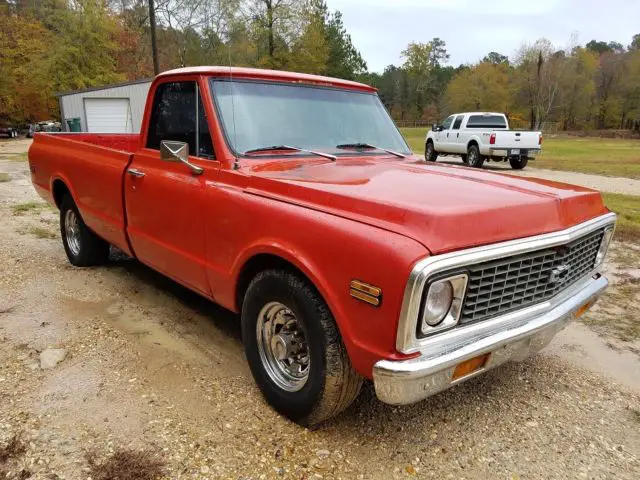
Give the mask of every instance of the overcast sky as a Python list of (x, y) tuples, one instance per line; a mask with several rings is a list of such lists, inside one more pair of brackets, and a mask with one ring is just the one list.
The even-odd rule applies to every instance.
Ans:
[(326, 0), (330, 10), (341, 10), (345, 25), (354, 43), (365, 59), (370, 71), (382, 72), (388, 64), (401, 64), (400, 52), (412, 41), (427, 42), (435, 36), (443, 39), (451, 56), (449, 64), (454, 66), (477, 61), (490, 51), (495, 51), (511, 57), (516, 49), (524, 42), (532, 42), (541, 37), (546, 37), (559, 47), (566, 47), (570, 42), (572, 33), (577, 34), (579, 43), (584, 44), (592, 39), (621, 42), (625, 47), (630, 43), (632, 35), (640, 32), (640, 0)]

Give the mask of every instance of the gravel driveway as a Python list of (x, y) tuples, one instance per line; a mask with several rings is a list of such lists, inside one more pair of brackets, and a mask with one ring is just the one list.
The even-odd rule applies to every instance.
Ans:
[[(535, 168), (535, 159), (523, 170), (514, 170), (507, 164), (500, 162), (485, 162), (483, 168), (484, 170), (513, 175), (538, 178), (571, 184), (575, 184), (605, 192), (640, 196), (640, 180), (623, 177), (614, 177), (588, 174), (576, 172), (552, 170)], [(437, 163), (446, 163), (454, 165), (464, 165), (462, 161), (456, 157), (446, 157)]]
[[(378, 403), (370, 385), (346, 413), (315, 430), (303, 429), (279, 416), (262, 401), (243, 357), (238, 318), (134, 261), (115, 254), (110, 266), (81, 270), (68, 265), (59, 238), (56, 213), (41, 203), (30, 185), (26, 163), (0, 159), (0, 172), (8, 173), (9, 181), (0, 184), (0, 469), (8, 478), (115, 478), (106, 473), (105, 459), (122, 459), (132, 452), (145, 452), (137, 462), (141, 478), (153, 478), (153, 464), (168, 478), (290, 479), (518, 478), (640, 478), (640, 364), (634, 341), (624, 343), (605, 329), (596, 333), (583, 325), (571, 325), (546, 352), (524, 362), (509, 364), (416, 405), (398, 408)], [(50, 369), (41, 369), (41, 352), (51, 349), (64, 350), (64, 359)], [(627, 265), (611, 264), (608, 269), (626, 280), (635, 273)], [(599, 314), (614, 321), (618, 314), (604, 301)], [(37, 202), (18, 209), (14, 205)]]

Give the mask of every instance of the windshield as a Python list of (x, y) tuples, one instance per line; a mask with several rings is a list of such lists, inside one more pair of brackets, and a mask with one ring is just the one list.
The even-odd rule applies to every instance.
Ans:
[(303, 149), (318, 150), (339, 154), (345, 152), (337, 147), (344, 144), (370, 144), (404, 153), (410, 153), (407, 145), (390, 118), (376, 94), (326, 88), (242, 81), (211, 80), (212, 88), (226, 137), (232, 150), (239, 154), (252, 150), (275, 145), (287, 145)]

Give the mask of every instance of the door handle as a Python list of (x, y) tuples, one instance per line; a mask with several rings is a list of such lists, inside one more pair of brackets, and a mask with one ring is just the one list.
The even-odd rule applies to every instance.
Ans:
[(132, 168), (127, 170), (127, 173), (135, 177), (136, 177), (140, 178), (145, 176), (146, 174), (143, 172), (139, 170)]
[(457, 138), (459, 138), (459, 133), (457, 133)]

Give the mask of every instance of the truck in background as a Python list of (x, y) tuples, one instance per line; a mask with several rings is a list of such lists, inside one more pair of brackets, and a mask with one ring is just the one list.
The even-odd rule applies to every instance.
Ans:
[(439, 155), (460, 155), (465, 163), (474, 168), (481, 168), (486, 160), (504, 162), (508, 161), (513, 169), (523, 169), (532, 158), (540, 152), (542, 144), (542, 132), (536, 131), (520, 131), (510, 130), (507, 117), (503, 113), (481, 112), (470, 112), (450, 115), (440, 124), (434, 125), (427, 135), (425, 141), (425, 159), (430, 162), (436, 161)]

